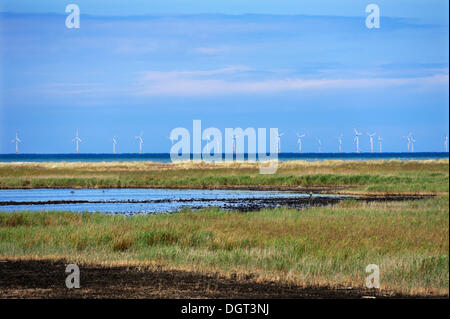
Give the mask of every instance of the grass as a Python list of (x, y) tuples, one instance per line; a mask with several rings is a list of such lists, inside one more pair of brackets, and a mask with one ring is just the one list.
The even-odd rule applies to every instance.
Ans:
[(65, 258), (72, 262), (103, 264), (129, 264), (156, 265), (171, 269), (182, 269), (206, 272), (218, 272), (225, 275), (238, 274), (252, 274), (259, 280), (275, 280), (307, 285), (351, 286), (362, 287), (365, 281), (365, 267), (369, 264), (379, 264), (381, 277), (381, 288), (409, 294), (415, 293), (448, 294), (449, 278), (449, 194), (427, 199), (413, 201), (365, 203), (349, 200), (332, 207), (311, 208), (300, 211), (282, 208), (248, 213), (223, 211), (213, 208), (197, 212), (185, 211), (173, 214), (145, 215), (130, 217), (96, 214), (80, 214), (65, 212), (30, 212), (0, 213), (0, 258)]
[(241, 162), (208, 164), (203, 162), (192, 162), (164, 164), (148, 162), (68, 163), (0, 163), (0, 189), (65, 187), (90, 188), (128, 187), (191, 188), (232, 188), (239, 187), (305, 189), (324, 186), (323, 191), (360, 194), (433, 194), (437, 197), (412, 201), (367, 203), (349, 200), (332, 207), (311, 208), (300, 211), (283, 208), (246, 213), (223, 211), (213, 208), (194, 212), (186, 210), (179, 213), (128, 217), (97, 214), (79, 214), (67, 212), (28, 212), (0, 213), (0, 258), (62, 258), (79, 263), (104, 264), (130, 264), (161, 267), (209, 273), (214, 272), (229, 276), (251, 274), (258, 280), (273, 280), (306, 285), (349, 286), (362, 287), (366, 278), (365, 267), (369, 264), (376, 264), (380, 266), (381, 288), (408, 294), (448, 294), (449, 278), (449, 160), (409, 161), (332, 161), (314, 162), (296, 161), (279, 163), (277, 174), (260, 176), (257, 164)]
[(0, 189), (21, 188), (56, 188), (60, 187), (91, 188), (139, 187), (178, 188), (273, 187), (303, 188), (314, 187), (346, 187), (345, 193), (421, 193), (426, 194), (449, 193), (449, 160), (405, 161), (389, 160), (391, 161), (332, 161), (314, 162), (296, 161), (279, 163), (278, 173), (271, 175), (259, 175), (258, 164), (242, 162), (209, 164), (202, 162), (193, 162), (164, 164), (147, 162), (64, 163), (0, 163)]

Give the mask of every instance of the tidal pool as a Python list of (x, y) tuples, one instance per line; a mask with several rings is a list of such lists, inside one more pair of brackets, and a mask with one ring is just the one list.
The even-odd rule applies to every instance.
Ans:
[[(184, 190), (174, 189), (155, 189), (119, 188), (117, 189), (30, 189), (0, 190), (0, 210), (9, 212), (26, 210), (39, 211), (53, 211), (94, 212), (124, 214), (128, 215), (170, 212), (175, 212), (185, 208), (196, 209), (213, 206), (225, 209), (234, 209), (244, 211), (263, 208), (270, 208), (283, 206), (301, 208), (308, 206), (311, 199), (309, 194), (301, 194), (293, 192), (278, 191), (228, 190), (202, 190), (188, 189)], [(338, 196), (328, 195), (312, 195), (312, 199), (330, 200), (335, 201)]]

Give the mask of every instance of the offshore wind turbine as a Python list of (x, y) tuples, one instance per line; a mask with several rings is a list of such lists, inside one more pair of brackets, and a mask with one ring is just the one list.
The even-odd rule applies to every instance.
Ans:
[(321, 153), (322, 142), (321, 141), (318, 137), (317, 139), (318, 145), (318, 153)]
[(382, 153), (382, 144), (383, 138), (380, 136), (378, 136), (379, 150), (380, 153)]
[(407, 139), (407, 147), (408, 153), (410, 152), (411, 140), (410, 135), (406, 136), (403, 136), (403, 138)]
[(416, 141), (413, 136), (411, 132), (410, 132), (408, 136), (410, 141), (411, 147), (411, 152), (414, 152), (414, 144)]
[(141, 155), (142, 151), (142, 146), (144, 143), (142, 136), (143, 136), (143, 132), (141, 131), (140, 135), (134, 137), (138, 140), (139, 146), (139, 152)]
[(308, 134), (303, 133), (303, 134), (296, 133), (297, 137), (297, 143), (299, 146), (299, 153), (302, 153), (302, 138), (306, 136)]
[(342, 142), (343, 134), (341, 134), (335, 138), (339, 139), (338, 140), (339, 146), (339, 153), (342, 153)]
[(281, 136), (285, 135), (285, 133), (278, 134), (277, 132), (277, 152), (280, 153), (281, 153)]
[(211, 140), (211, 136), (207, 135), (209, 136), (206, 136), (206, 142), (207, 140), (206, 147), (206, 152), (209, 156), (210, 154), (210, 146), (209, 144)]
[(376, 134), (376, 132), (371, 134), (367, 132), (366, 131), (366, 135), (368, 135), (370, 140), (370, 145), (371, 153), (373, 153), (373, 138)]
[(79, 143), (83, 141), (79, 138), (78, 133), (78, 129), (76, 129), (76, 135), (74, 139), (71, 139), (73, 140), (71, 141), (76, 143), (76, 153), (79, 153)]
[(10, 143), (15, 143), (15, 151), (17, 155), (19, 151), (18, 150), (18, 144), (22, 142), (19, 138), (18, 135), (17, 131), (16, 134), (16, 135), (14, 139), (10, 141), (12, 142)]
[(444, 146), (445, 152), (448, 152), (448, 135), (445, 135), (444, 138)]
[(113, 154), (116, 154), (116, 145), (118, 144), (117, 141), (116, 136), (114, 136), (112, 140), (113, 144)]
[(233, 134), (232, 141), (232, 148), (233, 154), (237, 154), (237, 148), (236, 139), (240, 136), (237, 134)]
[(359, 132), (354, 128), (355, 136), (353, 142), (354, 143), (356, 143), (356, 152), (359, 153), (359, 137), (363, 134)]

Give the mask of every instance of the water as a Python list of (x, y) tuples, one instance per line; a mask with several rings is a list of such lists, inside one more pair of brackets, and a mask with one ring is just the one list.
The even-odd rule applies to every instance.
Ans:
[[(163, 163), (171, 162), (169, 153), (136, 154), (136, 153), (131, 154), (0, 154), (0, 162), (66, 162), (100, 162), (123, 161), (149, 161)], [(311, 161), (332, 160), (389, 160), (393, 159), (400, 160), (416, 160), (445, 159), (449, 157), (449, 153), (441, 152), (424, 152), (422, 153), (416, 152), (414, 153), (281, 153), (278, 157), (280, 161), (301, 160)], [(247, 153), (244, 158), (247, 158)]]
[[(310, 195), (291, 192), (275, 191), (220, 190), (188, 190), (166, 189), (129, 189), (122, 188), (118, 189), (30, 189), (0, 190), (0, 211), (14, 212), (19, 210), (46, 211), (59, 210), (59, 211), (115, 213), (129, 215), (180, 211), (183, 207), (196, 208), (211, 206), (226, 208), (240, 209), (242, 205), (250, 203), (257, 206), (268, 202), (271, 207), (281, 206), (287, 199), (306, 198)], [(325, 197), (320, 195), (313, 195), (317, 197)]]

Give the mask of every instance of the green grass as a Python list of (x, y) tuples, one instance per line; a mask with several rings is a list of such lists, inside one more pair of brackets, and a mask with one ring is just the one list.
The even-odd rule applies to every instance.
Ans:
[(372, 263), (380, 266), (382, 288), (408, 293), (427, 293), (448, 294), (449, 276), (449, 160), (434, 161), (360, 161), (290, 162), (280, 163), (277, 173), (272, 175), (259, 175), (258, 165), (246, 163), (221, 163), (214, 165), (203, 163), (160, 164), (148, 162), (98, 163), (0, 163), (0, 188), (84, 187), (88, 188), (121, 187), (221, 188), (228, 187), (326, 187), (345, 186), (344, 190), (328, 189), (324, 192), (373, 193), (415, 193), (438, 194), (436, 198), (413, 201), (365, 203), (349, 200), (332, 207), (312, 208), (300, 211), (284, 208), (247, 213), (227, 212), (215, 208), (197, 212), (185, 211), (179, 213), (129, 217), (95, 214), (28, 212), (0, 213), (0, 257), (5, 258), (64, 258), (76, 262), (116, 264), (120, 263), (149, 264), (174, 269), (181, 269), (228, 274), (254, 274), (256, 278), (291, 282), (308, 285), (343, 285), (364, 286), (365, 266)]
[(350, 200), (333, 207), (311, 208), (300, 211), (283, 208), (250, 213), (228, 212), (217, 209), (210, 209), (197, 212), (185, 211), (178, 213), (128, 217), (96, 214), (78, 214), (66, 212), (28, 212), (0, 213), (0, 254), (1, 258), (34, 257), (66, 258), (75, 262), (104, 263), (130, 262), (140, 264), (152, 263), (169, 268), (219, 272), (223, 274), (250, 273), (261, 279), (278, 280), (308, 285), (343, 285), (364, 286), (365, 266), (372, 263), (380, 266), (382, 288), (394, 290), (405, 293), (431, 293), (448, 294), (449, 276), (449, 206), (448, 195), (442, 195), (434, 198), (415, 201), (363, 203)]
[(272, 175), (260, 175), (257, 164), (241, 163), (225, 163), (214, 165), (202, 163), (166, 164), (159, 164), (148, 162), (126, 163), (30, 163), (16, 164), (0, 163), (0, 188), (41, 188), (64, 187), (98, 188), (135, 187), (201, 188), (248, 187), (268, 186), (275, 187), (330, 187), (343, 186), (348, 187), (347, 192), (396, 193), (449, 193), (449, 163), (447, 159), (438, 161), (372, 161), (346, 162), (342, 161), (308, 162), (294, 162), (280, 163), (277, 173)]

